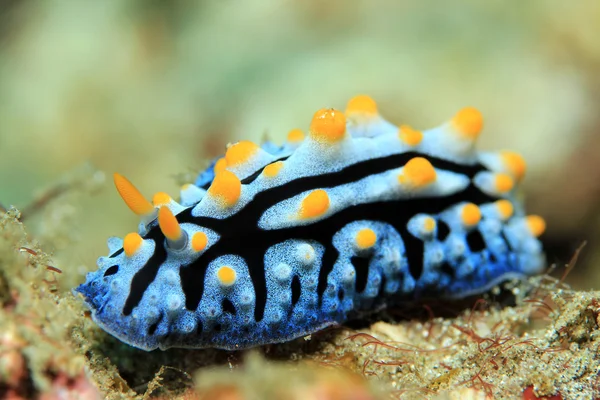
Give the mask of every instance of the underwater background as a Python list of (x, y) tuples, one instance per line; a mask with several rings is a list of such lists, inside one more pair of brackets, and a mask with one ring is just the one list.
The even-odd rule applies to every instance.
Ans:
[[(176, 196), (179, 181), (173, 175), (198, 172), (211, 158), (223, 153), (226, 143), (244, 139), (259, 141), (266, 136), (281, 144), (290, 128), (306, 128), (315, 109), (332, 106), (343, 108), (348, 98), (360, 92), (373, 97), (388, 120), (425, 128), (439, 125), (463, 106), (472, 105), (482, 110), (486, 127), (478, 145), (482, 149), (509, 148), (522, 153), (529, 165), (525, 185), (528, 209), (545, 217), (550, 260), (564, 262), (584, 239), (590, 242), (584, 260), (571, 277), (573, 283), (590, 289), (600, 278), (600, 273), (583, 268), (598, 259), (593, 243), (599, 234), (600, 162), (599, 115), (600, 7), (596, 1), (581, 1), (576, 8), (562, 1), (490, 2), (366, 1), (317, 1), (265, 0), (244, 2), (178, 1), (40, 1), (4, 2), (0, 23), (0, 203), (22, 207), (66, 172), (88, 162), (109, 176), (117, 170), (130, 178), (148, 196), (160, 190)], [(110, 184), (87, 201), (77, 216), (78, 244), (53, 248), (56, 255), (89, 267), (104, 250), (105, 237), (124, 234), (136, 225), (136, 219), (122, 203)]]
[[(361, 92), (373, 96), (386, 119), (426, 129), (448, 120), (460, 107), (475, 106), (484, 114), (485, 127), (478, 144), (479, 149), (512, 149), (522, 154), (529, 165), (523, 185), (527, 210), (545, 217), (548, 229), (543, 237), (549, 262), (562, 268), (585, 240), (587, 244), (566, 282), (575, 289), (590, 290), (600, 286), (600, 59), (600, 1), (584, 0), (574, 4), (560, 0), (502, 1), (272, 0), (233, 1), (93, 0), (72, 1), (0, 0), (0, 205), (18, 208), (30, 237), (50, 256), (51, 264), (63, 270), (52, 296), (65, 299), (106, 250), (106, 237), (122, 236), (137, 226), (138, 218), (126, 208), (112, 185), (112, 172), (125, 174), (148, 197), (161, 190), (177, 197), (180, 185), (191, 181), (210, 159), (223, 153), (227, 143), (243, 139), (281, 143), (291, 128), (306, 129), (315, 110), (325, 107), (344, 108), (348, 99)], [(86, 371), (112, 368), (112, 389), (118, 372), (123, 377), (123, 399), (147, 393), (148, 380), (179, 351), (162, 353), (151, 360), (140, 354), (153, 371), (139, 378), (125, 359), (139, 355), (96, 332), (94, 338), (104, 341), (96, 357), (112, 358), (113, 364), (86, 366)], [(30, 395), (43, 392), (36, 378), (32, 378)], [(68, 306), (79, 319), (83, 312), (75, 303)], [(261, 370), (265, 361), (257, 358), (248, 362)], [(228, 355), (210, 355), (225, 366)], [(580, 298), (584, 310), (595, 296)], [(77, 356), (90, 355), (75, 346)], [(8, 271), (10, 256), (0, 268)], [(178, 363), (176, 369), (194, 372)], [(6, 219), (2, 227), (15, 227)], [(355, 364), (336, 353), (346, 363)]]

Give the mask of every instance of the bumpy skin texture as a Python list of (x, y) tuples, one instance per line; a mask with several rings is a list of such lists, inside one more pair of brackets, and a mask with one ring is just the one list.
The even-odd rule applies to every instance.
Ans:
[(268, 142), (260, 148), (246, 141), (229, 148), (223, 160), (215, 160), (194, 184), (183, 187), (180, 202), (162, 203), (174, 214), (183, 232), (178, 241), (164, 238), (173, 235), (163, 220), (159, 226), (155, 213), (144, 217), (139, 229), (142, 241), (127, 238), (124, 252), (122, 239), (112, 238), (108, 241), (110, 256), (98, 258), (98, 270), (87, 275), (87, 281), (75, 290), (83, 295), (95, 321), (107, 331), (127, 343), (146, 350), (180, 347), (238, 349), (290, 340), (386, 306), (427, 297), (458, 298), (482, 292), (505, 279), (539, 273), (545, 264), (538, 236), (544, 228), (538, 217), (526, 217), (516, 197), (516, 186), (525, 171), (521, 158), (513, 153), (483, 153), (474, 151), (474, 142), (481, 128), (481, 115), (474, 109), (461, 110), (450, 123), (421, 133), (405, 126), (398, 128), (380, 117), (372, 100), (361, 95), (351, 101), (345, 114), (334, 110), (318, 111), (305, 138), (297, 132), (280, 148)]

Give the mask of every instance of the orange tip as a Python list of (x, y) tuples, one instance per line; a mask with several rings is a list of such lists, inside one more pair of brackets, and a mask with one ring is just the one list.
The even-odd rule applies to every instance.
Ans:
[(415, 157), (408, 161), (403, 168), (402, 173), (398, 178), (400, 183), (411, 185), (415, 187), (420, 187), (425, 186), (435, 181), (437, 175), (435, 170), (431, 163), (426, 158), (420, 157)]
[(506, 167), (519, 182), (524, 176), (526, 171), (526, 163), (522, 156), (515, 152), (505, 151), (501, 153), (501, 157), (503, 162)]
[(183, 233), (181, 228), (176, 218), (168, 207), (162, 205), (158, 212), (158, 223), (161, 230), (167, 239), (174, 242), (182, 238)]
[(514, 212), (514, 208), (512, 204), (509, 200), (505, 200), (504, 199), (496, 201), (496, 205), (499, 213), (502, 219), (505, 220), (509, 219), (513, 214)]
[(224, 156), (223, 158), (218, 159), (215, 164), (214, 167), (214, 173), (216, 174), (226, 169), (227, 167), (227, 161)]
[(526, 217), (526, 222), (528, 227), (530, 231), (533, 236), (538, 237), (544, 233), (546, 229), (546, 225), (545, 221), (542, 217), (535, 215), (531, 215)]
[(254, 143), (250, 141), (240, 141), (228, 147), (225, 155), (225, 159), (228, 166), (234, 166), (245, 163), (249, 160), (260, 150), (259, 146)]
[(499, 173), (495, 175), (495, 184), (496, 190), (500, 193), (506, 193), (512, 190), (514, 186), (514, 182), (513, 180), (509, 175), (501, 173)]
[(305, 136), (302, 130), (295, 128), (297, 129), (293, 129), (288, 133), (287, 137), (287, 141), (292, 143), (296, 143), (300, 142), (304, 140)]
[(436, 223), (434, 219), (431, 217), (425, 217), (423, 221), (423, 228), (425, 232), (429, 233), (433, 232), (436, 227)]
[(301, 205), (300, 216), (302, 218), (312, 218), (320, 216), (326, 212), (329, 209), (330, 201), (329, 197), (326, 191), (321, 189), (317, 189), (308, 194), (303, 200)]
[(357, 232), (355, 239), (356, 245), (359, 249), (367, 249), (372, 247), (376, 244), (377, 237), (376, 233), (370, 228), (364, 228)]
[(235, 270), (228, 266), (223, 266), (218, 269), (217, 273), (217, 277), (222, 285), (225, 286), (230, 286), (234, 284), (236, 280), (236, 274)]
[(471, 226), (475, 225), (479, 223), (481, 219), (481, 212), (478, 206), (472, 203), (469, 203), (464, 205), (461, 211), (461, 217), (463, 224), (467, 226)]
[(270, 178), (277, 176), (279, 172), (283, 166), (283, 161), (277, 161), (273, 163), (266, 166), (263, 170), (263, 175)]
[(401, 125), (399, 128), (399, 136), (401, 140), (405, 143), (410, 146), (416, 146), (422, 141), (423, 137), (423, 133), (420, 131), (414, 129), (407, 125)]
[(125, 253), (127, 257), (131, 257), (138, 251), (142, 244), (143, 240), (141, 236), (135, 232), (133, 232), (126, 235), (123, 242), (123, 248)]
[(155, 208), (156, 207), (160, 207), (164, 205), (168, 205), (171, 201), (172, 199), (167, 193), (163, 192), (157, 192), (153, 197), (152, 202)]
[(241, 194), (241, 182), (237, 176), (228, 170), (224, 170), (218, 173), (217, 173), (212, 183), (207, 192), (207, 194), (211, 196), (224, 207), (230, 207), (236, 204)]
[(346, 131), (346, 118), (342, 112), (334, 109), (321, 109), (314, 114), (310, 127), (310, 137), (316, 141), (329, 144), (341, 141), (345, 137)]
[(377, 106), (375, 102), (370, 96), (364, 95), (359, 95), (350, 99), (347, 105), (345, 112), (347, 116), (352, 116), (359, 115), (367, 117), (373, 117), (378, 115), (378, 111)]
[(199, 252), (205, 249), (208, 243), (208, 239), (206, 234), (203, 232), (196, 232), (192, 237), (191, 246), (192, 244), (192, 249), (197, 252)]
[(483, 118), (481, 113), (476, 108), (470, 107), (466, 107), (461, 110), (456, 114), (452, 120), (452, 124), (456, 131), (457, 131), (467, 138), (474, 139), (478, 137), (483, 127)]
[(154, 211), (153, 205), (147, 200), (143, 196), (131, 182), (123, 176), (115, 172), (113, 176), (116, 189), (128, 207), (136, 214), (141, 216), (149, 214)]

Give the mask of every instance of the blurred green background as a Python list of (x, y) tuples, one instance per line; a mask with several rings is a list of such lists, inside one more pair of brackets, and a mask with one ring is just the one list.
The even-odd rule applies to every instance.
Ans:
[(27, 220), (31, 233), (53, 251), (58, 265), (76, 268), (70, 285), (82, 280), (80, 273), (95, 268), (95, 258), (106, 253), (105, 240), (109, 235), (123, 235), (137, 227), (138, 219), (128, 211), (112, 187), (111, 174), (117, 171), (129, 177), (149, 198), (155, 191), (165, 191), (176, 197), (182, 173), (192, 176), (223, 150), (228, 142), (243, 139), (261, 140), (265, 135), (280, 143), (292, 127), (306, 128), (314, 110), (324, 107), (344, 108), (347, 100), (357, 93), (369, 94), (378, 102), (382, 114), (395, 123), (407, 123), (423, 130), (446, 121), (462, 106), (478, 106), (487, 120), (479, 146), (484, 149), (513, 149), (522, 153), (530, 166), (524, 183), (529, 212), (543, 215), (549, 223), (545, 239), (550, 261), (563, 265), (583, 240), (589, 240), (585, 255), (569, 280), (574, 286), (589, 288), (600, 285), (600, 112), (600, 2), (552, 0), (504, 1), (340, 0), (166, 1), (80, 0), (76, 1), (0, 0), (0, 204), (24, 207), (51, 186), (89, 162), (102, 172), (88, 175), (99, 187), (76, 201), (62, 196)]

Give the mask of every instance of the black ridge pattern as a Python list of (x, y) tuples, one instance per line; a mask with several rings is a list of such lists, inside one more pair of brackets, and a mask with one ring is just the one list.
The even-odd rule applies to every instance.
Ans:
[[(271, 246), (289, 239), (316, 240), (324, 246), (324, 251), (317, 289), (320, 299), (327, 286), (327, 278), (339, 254), (330, 242), (334, 234), (348, 223), (360, 219), (387, 222), (396, 228), (405, 242), (411, 275), (417, 280), (422, 271), (423, 242), (408, 233), (406, 223), (416, 213), (436, 214), (458, 202), (467, 201), (479, 204), (491, 202), (497, 199), (485, 194), (472, 185), (461, 192), (450, 196), (410, 199), (357, 205), (340, 211), (329, 218), (304, 226), (297, 226), (273, 230), (263, 230), (258, 227), (258, 220), (266, 209), (286, 199), (312, 189), (333, 187), (355, 181), (370, 175), (401, 167), (414, 157), (425, 157), (439, 170), (455, 171), (472, 179), (476, 173), (486, 169), (481, 165), (463, 165), (413, 152), (359, 162), (330, 173), (309, 177), (303, 177), (259, 193), (238, 213), (226, 219), (219, 219), (208, 217), (192, 217), (190, 207), (176, 216), (180, 223), (191, 222), (215, 231), (221, 235), (221, 239), (194, 262), (180, 267), (180, 275), (187, 309), (196, 310), (203, 295), (205, 274), (208, 264), (220, 255), (233, 254), (241, 256), (247, 263), (256, 294), (255, 318), (257, 322), (263, 318), (266, 301), (266, 281), (263, 261), (266, 250)], [(167, 256), (164, 246), (164, 237), (157, 227), (153, 226), (146, 238), (154, 240), (157, 244), (155, 252), (148, 262), (134, 275), (123, 313), (128, 316), (140, 302), (145, 291), (155, 278), (159, 268)], [(251, 182), (251, 176), (244, 181)]]

